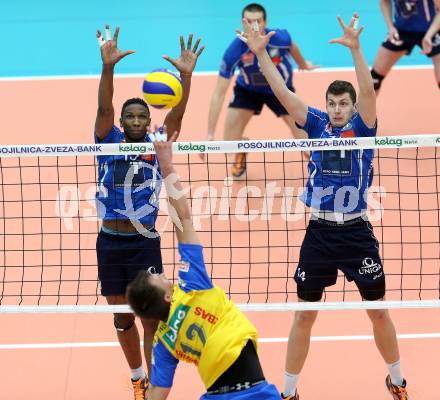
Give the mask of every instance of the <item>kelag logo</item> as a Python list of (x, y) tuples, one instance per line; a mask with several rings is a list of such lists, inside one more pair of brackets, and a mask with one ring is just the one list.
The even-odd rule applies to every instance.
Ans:
[(138, 144), (140, 145), (132, 144), (120, 144), (119, 147), (119, 151), (124, 152), (146, 152), (147, 150), (147, 146), (144, 144)]
[(385, 146), (390, 145), (399, 146), (397, 147), (402, 146), (402, 139), (398, 138), (392, 139), (394, 138), (385, 137), (387, 138), (381, 139), (375, 138), (375, 145)]
[(193, 151), (204, 152), (206, 148), (204, 144), (200, 144), (186, 143), (187, 144), (178, 143), (178, 150), (181, 151)]
[(179, 330), (180, 330), (182, 323), (186, 317), (190, 308), (189, 306), (179, 305), (176, 309), (172, 316), (168, 325), (168, 331), (164, 334), (163, 338), (166, 343), (174, 350), (175, 348)]

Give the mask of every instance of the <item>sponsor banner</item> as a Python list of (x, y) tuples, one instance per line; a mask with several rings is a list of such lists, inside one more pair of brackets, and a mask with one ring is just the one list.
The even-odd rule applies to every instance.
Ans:
[[(251, 140), (239, 141), (177, 142), (173, 144), (173, 152), (186, 154), (197, 153), (223, 153), (291, 151), (350, 150), (369, 148), (373, 149), (377, 148), (426, 147), (440, 146), (440, 135), (414, 135), (412, 136), (397, 136), (363, 137), (355, 138), (351, 137), (316, 139)], [(62, 144), (40, 145), (16, 145), (0, 146), (0, 157), (64, 156), (91, 155), (114, 155), (133, 154), (137, 155), (154, 153), (153, 143), (113, 143), (111, 144)]]

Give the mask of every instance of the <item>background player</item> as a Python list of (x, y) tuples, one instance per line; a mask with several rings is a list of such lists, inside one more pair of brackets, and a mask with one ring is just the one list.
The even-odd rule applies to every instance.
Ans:
[[(159, 192), (161, 183), (157, 179), (157, 160), (150, 156), (120, 155), (122, 156), (98, 156), (99, 168), (99, 185), (97, 194), (98, 206), (98, 214), (103, 220), (96, 244), (99, 277), (101, 284), (101, 292), (109, 304), (126, 304), (126, 286), (141, 269), (150, 268), (162, 273), (162, 262), (160, 246), (160, 238), (154, 228), (157, 215)], [(103, 65), (98, 95), (98, 109), (95, 126), (95, 140), (100, 143), (141, 142), (148, 141), (147, 130), (150, 124), (150, 114), (147, 104), (140, 98), (129, 99), (123, 104), (120, 120), (122, 131), (114, 125), (113, 86), (114, 67), (124, 57), (132, 53), (131, 50), (123, 52), (117, 48), (119, 27), (111, 40), (109, 26), (106, 25), (106, 41), (98, 29), (97, 36), (100, 46)], [(146, 389), (148, 384), (142, 364), (139, 335), (133, 314), (114, 314), (114, 322), (118, 339), (131, 370), (133, 386), (136, 400), (144, 399)], [(181, 102), (166, 115), (164, 124), (173, 132), (179, 132), (190, 91), (191, 76), (196, 64), (197, 59), (204, 47), (197, 51), (200, 39), (192, 46), (192, 35), (190, 35), (185, 49), (183, 37), (180, 37), (181, 55), (178, 59), (165, 58), (179, 70), (183, 85), (183, 96)], [(144, 332), (144, 350), (148, 371), (151, 369), (151, 350), (153, 338), (157, 325), (156, 321), (142, 320)]]
[[(224, 130), (224, 140), (241, 140), (245, 129), (252, 116), (261, 114), (262, 106), (266, 104), (277, 116), (282, 118), (288, 126), (294, 137), (299, 138), (306, 137), (304, 132), (296, 127), (293, 119), (274, 95), (259, 67), (257, 59), (254, 55), (242, 41), (236, 38), (225, 51), (222, 61), (217, 84), (212, 97), (208, 117), (208, 140), (213, 140), (216, 127), (222, 105), (236, 67), (240, 71), (234, 87), (234, 95), (228, 107)], [(284, 78), (290, 90), (295, 91), (292, 80), (293, 76), (293, 67), (291, 61), (292, 56), (300, 70), (313, 70), (319, 67), (305, 60), (297, 46), (292, 40), (286, 29), (276, 29), (277, 34), (268, 42), (267, 49), (272, 61)], [(249, 23), (258, 22), (262, 34), (268, 33), (266, 11), (261, 5), (253, 3), (243, 8), (242, 15)], [(238, 153), (231, 171), (234, 178), (242, 178), (246, 170), (246, 153)]]
[[(364, 300), (383, 300), (385, 293), (385, 278), (376, 240), (371, 225), (366, 218), (366, 194), (372, 180), (372, 150), (354, 151), (313, 151), (309, 165), (309, 175), (304, 201), (311, 209), (312, 215), (301, 248), (299, 262), (295, 276), (299, 301), (320, 301), (325, 287), (335, 284), (339, 267), (349, 280), (354, 280)], [(288, 89), (282, 77), (272, 63), (266, 49), (266, 44), (276, 32), (263, 35), (244, 19), (245, 31), (240, 34), (256, 55), (264, 73), (275, 94), (300, 126), (305, 130), (310, 138), (375, 136), (377, 128), (376, 97), (369, 69), (360, 47), (359, 36), (363, 29), (356, 30), (358, 15), (354, 14), (348, 27), (338, 16), (344, 35), (329, 42), (340, 44), (350, 49), (354, 63), (359, 89), (359, 98), (356, 104), (356, 93), (352, 85), (345, 81), (335, 81), (328, 87), (326, 95), (327, 113), (307, 106), (300, 98)], [(407, 400), (406, 383), (400, 370), (400, 358), (395, 328), (387, 310), (366, 310), (373, 326), (375, 342), (390, 371), (385, 384), (395, 400)], [(317, 311), (300, 311), (295, 313), (294, 322), (289, 337), (283, 398), (293, 400), (299, 399), (296, 388), (298, 379), (309, 350), (311, 330), (317, 316)], [(337, 191), (343, 190), (344, 195), (342, 201), (338, 201)]]
[[(382, 44), (378, 51), (371, 73), (374, 83), (374, 87), (377, 93), (381, 86), (383, 80), (393, 66), (402, 56), (410, 54), (413, 48), (417, 45), (423, 49), (423, 53), (433, 60), (434, 70), (436, 80), (440, 90), (440, 0), (393, 0), (380, 0), (381, 11), (388, 29), (388, 34), (386, 39)], [(393, 19), (393, 7), (392, 3), (394, 3), (394, 22)]]
[[(176, 135), (167, 142), (154, 141), (157, 156), (168, 195), (170, 212), (175, 226), (179, 253), (181, 258), (178, 276), (178, 285), (174, 285), (162, 274), (154, 274), (150, 272), (140, 272), (134, 281), (128, 286), (127, 295), (129, 303), (136, 314), (142, 318), (154, 318), (160, 320), (153, 351), (153, 364), (150, 387), (148, 394), (148, 400), (165, 400), (169, 394), (178, 360), (182, 360), (197, 365), (207, 392), (201, 399), (229, 400), (233, 399), (278, 400), (280, 397), (275, 387), (266, 383), (257, 354), (257, 331), (253, 325), (226, 296), (223, 290), (213, 284), (206, 271), (203, 256), (203, 248), (193, 227), (190, 207), (172, 163), (172, 142)], [(159, 133), (155, 137), (160, 140), (163, 135)]]

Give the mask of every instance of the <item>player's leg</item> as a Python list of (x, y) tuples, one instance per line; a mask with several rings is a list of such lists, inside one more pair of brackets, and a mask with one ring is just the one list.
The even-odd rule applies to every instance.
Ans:
[(440, 44), (439, 47), (439, 53), (433, 56), (432, 58), (432, 62), (433, 62), (435, 78), (438, 86), (439, 91), (440, 89)]
[[(243, 133), (252, 116), (260, 113), (263, 105), (257, 94), (253, 92), (236, 85), (234, 88), (234, 95), (228, 107), (225, 123), (224, 134), (224, 140), (243, 140)], [(234, 162), (232, 170), (232, 174), (235, 179), (239, 179), (245, 177), (246, 167), (246, 153), (237, 153), (234, 157)]]
[(383, 42), (377, 53), (371, 72), (376, 92), (378, 94), (383, 80), (400, 58), (405, 55), (410, 53), (417, 42), (418, 38), (416, 35), (399, 32), (400, 38), (400, 43), (393, 42), (388, 38)]
[[(333, 285), (336, 281), (337, 277), (337, 270), (332, 262), (331, 255), (327, 253), (328, 246), (323, 246), (324, 238), (330, 234), (329, 241), (331, 242), (331, 233), (326, 226), (315, 220), (310, 220), (300, 251), (300, 255), (297, 269), (294, 277), (297, 287), (298, 301), (317, 302), (321, 300), (323, 293), (325, 287)], [(311, 331), (317, 317), (318, 311), (296, 311), (288, 340), (285, 368), (284, 386), (282, 394), (283, 398), (287, 399), (296, 400), (298, 396), (297, 389), (297, 385), (300, 373), (303, 367), (309, 351), (310, 343)]]

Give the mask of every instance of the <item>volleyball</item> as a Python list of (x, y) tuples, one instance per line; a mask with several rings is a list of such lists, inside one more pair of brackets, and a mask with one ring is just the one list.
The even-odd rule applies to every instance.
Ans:
[(166, 69), (159, 69), (153, 71), (145, 76), (142, 89), (144, 98), (147, 103), (155, 108), (164, 109), (175, 107), (180, 101), (182, 97), (182, 81), (176, 74)]

